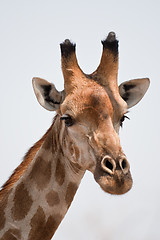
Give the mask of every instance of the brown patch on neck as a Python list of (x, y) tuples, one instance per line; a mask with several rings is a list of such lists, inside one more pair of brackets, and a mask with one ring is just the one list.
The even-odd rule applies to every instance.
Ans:
[(36, 183), (39, 190), (43, 190), (48, 184), (50, 180), (51, 176), (51, 161), (48, 162), (43, 159), (42, 157), (38, 156), (35, 162), (31, 172), (29, 176), (32, 180)]
[(16, 187), (14, 199), (14, 204), (12, 210), (11, 208), (12, 214), (13, 221), (14, 220), (22, 220), (26, 216), (29, 211), (31, 207), (33, 202), (31, 197), (30, 197), (28, 192), (23, 183), (21, 183)]
[(68, 208), (70, 207), (71, 203), (73, 200), (73, 199), (78, 187), (75, 183), (71, 182), (70, 182), (67, 187), (65, 198), (66, 203)]
[(62, 216), (57, 214), (57, 215), (50, 216), (47, 220), (46, 222), (45, 219), (45, 215), (43, 210), (40, 206), (37, 211), (31, 220), (30, 226), (31, 224), (31, 229), (30, 231), (28, 240), (47, 240), (51, 239), (56, 230), (62, 219)]
[(46, 195), (46, 200), (49, 206), (53, 207), (54, 205), (58, 205), (60, 203), (60, 199), (58, 193), (52, 190)]
[(31, 147), (24, 157), (24, 159), (21, 164), (17, 167), (11, 176), (7, 181), (2, 187), (2, 190), (0, 192), (0, 199), (4, 198), (3, 197), (13, 186), (20, 178), (24, 173), (27, 169), (31, 162), (35, 156), (37, 152), (40, 148), (46, 138), (51, 130), (55, 122), (58, 115), (56, 115), (52, 124), (50, 127), (40, 140), (35, 143), (34, 146)]

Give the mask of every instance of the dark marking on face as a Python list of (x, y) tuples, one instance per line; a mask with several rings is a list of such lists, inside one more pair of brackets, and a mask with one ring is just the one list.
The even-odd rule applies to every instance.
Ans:
[(91, 105), (95, 107), (99, 105), (100, 105), (100, 97), (97, 95), (92, 95), (91, 102), (92, 100)]
[(14, 240), (21, 239), (21, 234), (19, 230), (15, 229), (10, 229), (6, 232), (5, 233), (0, 240)]
[(24, 184), (22, 183), (20, 183), (16, 188), (14, 198), (14, 204), (11, 210), (12, 214), (13, 221), (14, 220), (22, 220), (28, 213), (32, 205), (33, 201), (29, 194), (27, 189), (26, 189)]
[(49, 206), (53, 207), (54, 205), (58, 205), (60, 203), (60, 199), (58, 193), (52, 190), (46, 195), (46, 200)]
[(71, 54), (75, 52), (75, 49), (76, 45), (72, 43), (71, 43), (69, 39), (67, 39), (62, 43), (60, 45), (62, 57), (68, 58), (69, 57), (70, 57)]
[(104, 120), (106, 120), (108, 116), (109, 115), (104, 113), (102, 116)]
[(39, 206), (37, 211), (31, 220), (30, 224), (31, 228), (29, 235), (28, 240), (46, 240), (51, 239), (53, 235), (56, 230), (62, 219), (61, 215), (57, 214), (57, 215), (50, 216), (47, 220), (46, 222), (45, 219), (45, 215), (43, 210), (42, 207)]
[(39, 190), (43, 190), (48, 184), (50, 180), (51, 176), (51, 163), (50, 161), (48, 162), (42, 159), (44, 158), (41, 157), (37, 157), (36, 161), (35, 162), (32, 170), (29, 176), (32, 180), (33, 179), (39, 189)]
[(6, 220), (5, 215), (5, 210), (8, 200), (8, 195), (6, 196), (1, 200), (0, 205), (0, 230), (4, 228)]
[(66, 203), (69, 209), (69, 205), (70, 207), (72, 200), (73, 202), (73, 199), (78, 187), (77, 186), (75, 183), (71, 182), (70, 182), (67, 187), (65, 198)]
[(58, 157), (57, 162), (55, 174), (55, 179), (58, 183), (60, 186), (64, 183), (65, 177), (65, 171), (64, 164), (62, 164), (60, 159)]
[(123, 87), (126, 92), (136, 87), (136, 85), (134, 84), (124, 84)]

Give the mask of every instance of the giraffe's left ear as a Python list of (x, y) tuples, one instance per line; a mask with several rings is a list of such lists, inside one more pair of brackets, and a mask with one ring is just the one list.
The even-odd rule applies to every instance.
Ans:
[(50, 111), (55, 111), (59, 109), (61, 103), (63, 102), (65, 95), (64, 91), (58, 92), (54, 85), (55, 84), (50, 83), (47, 81), (43, 79), (39, 78), (33, 78), (32, 81), (34, 91), (38, 101), (42, 107), (43, 106), (46, 109)]
[(128, 108), (130, 108), (137, 104), (143, 97), (148, 89), (150, 82), (151, 81), (147, 78), (144, 78), (140, 79), (136, 79), (127, 81), (120, 84), (119, 89), (120, 96), (125, 100), (128, 106)]

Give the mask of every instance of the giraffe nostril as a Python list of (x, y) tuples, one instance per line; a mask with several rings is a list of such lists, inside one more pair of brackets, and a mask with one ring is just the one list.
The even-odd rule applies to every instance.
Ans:
[(105, 156), (102, 160), (101, 163), (101, 167), (102, 167), (104, 171), (108, 172), (109, 174), (113, 174), (116, 167), (116, 165), (113, 159), (109, 156)]
[(105, 161), (105, 166), (112, 171), (113, 170), (113, 166), (111, 162), (108, 160)]
[(122, 157), (124, 158), (120, 159), (119, 163), (122, 171), (126, 174), (129, 172), (129, 168), (130, 168), (129, 164), (126, 158)]
[(128, 166), (127, 165), (126, 159), (123, 159), (121, 163), (122, 167), (122, 169), (124, 169)]

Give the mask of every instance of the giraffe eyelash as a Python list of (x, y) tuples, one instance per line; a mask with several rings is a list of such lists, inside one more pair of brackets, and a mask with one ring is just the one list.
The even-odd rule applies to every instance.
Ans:
[[(123, 123), (125, 119), (131, 120), (130, 119), (128, 116), (125, 115), (124, 114), (120, 120), (120, 126), (123, 127)], [(128, 112), (127, 111), (127, 113), (128, 113)]]

